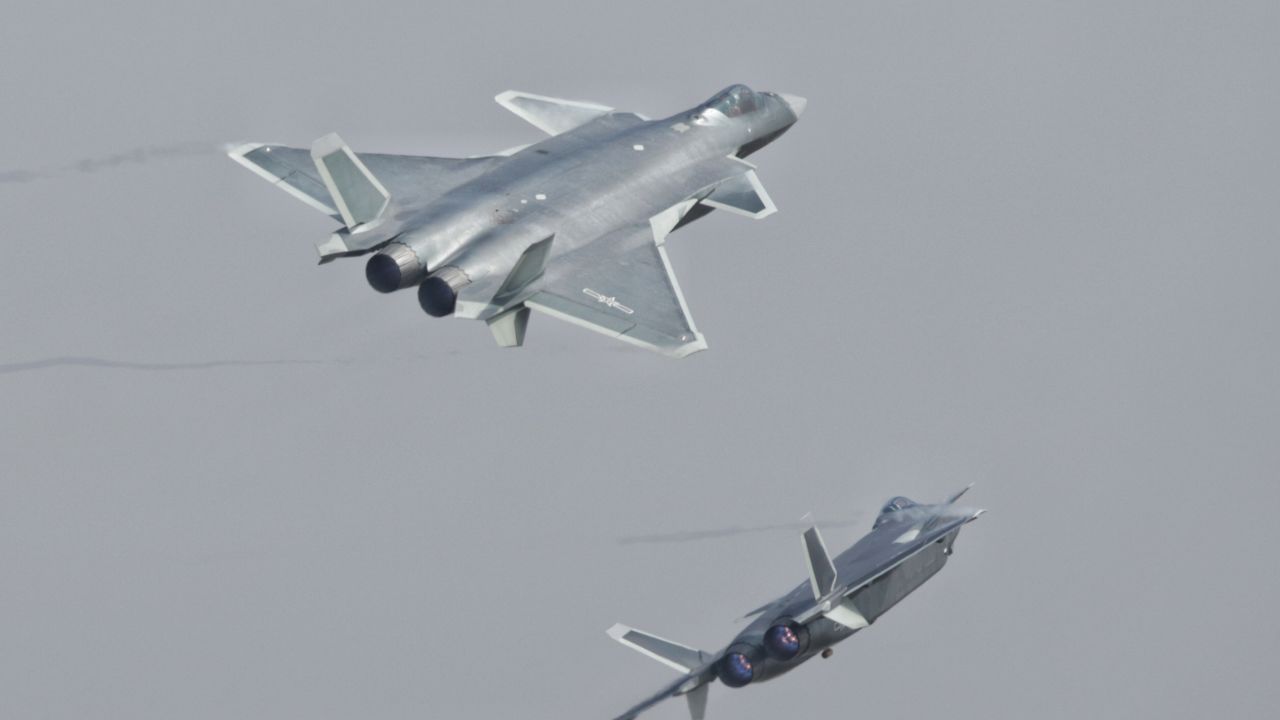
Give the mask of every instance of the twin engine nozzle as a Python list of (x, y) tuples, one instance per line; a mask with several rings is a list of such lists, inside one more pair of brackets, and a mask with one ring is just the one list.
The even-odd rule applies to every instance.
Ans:
[(419, 286), (418, 296), (421, 307), (433, 317), (443, 317), (452, 314), (456, 310), (457, 291), (471, 281), (465, 273), (456, 267), (446, 266), (430, 274), (417, 255), (409, 246), (399, 242), (392, 242), (371, 256), (366, 265), (366, 280), (376, 290), (383, 293), (389, 293), (415, 285)]
[(807, 627), (790, 619), (780, 619), (764, 632), (762, 646), (744, 643), (733, 645), (715, 664), (716, 675), (726, 686), (737, 688), (749, 684), (760, 675), (761, 663), (767, 659), (779, 662), (788, 662), (798, 657), (809, 649), (810, 635)]

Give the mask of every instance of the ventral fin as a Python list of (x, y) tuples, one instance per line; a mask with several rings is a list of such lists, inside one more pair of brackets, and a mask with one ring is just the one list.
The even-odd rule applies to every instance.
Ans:
[(504, 311), (486, 320), (487, 324), (497, 343), (501, 347), (519, 347), (523, 344), (530, 314), (530, 309), (521, 304)]
[(852, 630), (858, 630), (869, 626), (870, 624), (850, 599), (845, 599), (824, 612), (823, 616), (828, 619)]
[(710, 195), (702, 200), (704, 204), (755, 219), (761, 219), (776, 212), (776, 207), (761, 183), (755, 170), (748, 170), (742, 174), (725, 180), (717, 185)]

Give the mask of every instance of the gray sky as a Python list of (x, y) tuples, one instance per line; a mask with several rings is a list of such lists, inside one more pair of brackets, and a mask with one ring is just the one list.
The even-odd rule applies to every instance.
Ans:
[[(481, 3), (237, 4), (114, 3), (10, 8), (0, 34), (0, 74), (5, 102), (0, 181), (6, 256), (0, 267), (0, 716), (16, 718), (609, 718), (670, 678), (668, 670), (611, 642), (602, 631), (619, 620), (711, 651), (737, 631), (733, 619), (804, 578), (802, 556), (792, 532), (742, 534), (690, 543), (618, 544), (619, 537), (795, 522), (803, 514), (862, 520), (894, 493), (932, 500), (973, 481), (972, 502), (992, 510), (965, 533), (947, 570), (865, 633), (777, 684), (711, 692), (711, 719), (832, 715), (1081, 718), (1263, 716), (1279, 702), (1276, 541), (1280, 236), (1280, 6), (1273, 2), (1099, 2), (691, 3), (569, 4), (551, 0), (508, 7)], [(236, 139), (305, 144), (336, 129), (358, 150), (468, 156), (531, 141), (539, 134), (490, 100), (505, 88), (592, 100), (657, 116), (690, 106), (733, 81), (809, 97), (803, 122), (754, 160), (781, 213), (759, 223), (717, 214), (678, 233), (667, 247), (709, 351), (677, 362), (538, 316), (522, 351), (498, 350), (481, 324), (427, 318), (410, 292), (383, 297), (366, 287), (360, 261), (316, 267), (312, 244), (332, 223), (204, 146)], [(829, 530), (829, 544), (844, 546), (863, 526)], [(654, 720), (686, 718), (675, 702), (654, 710)]]

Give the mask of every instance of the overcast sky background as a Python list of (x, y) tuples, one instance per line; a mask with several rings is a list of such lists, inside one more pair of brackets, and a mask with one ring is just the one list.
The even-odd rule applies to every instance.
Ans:
[[(816, 717), (1092, 718), (1265, 716), (1280, 702), (1280, 566), (1270, 553), (1277, 543), (1280, 305), (1280, 5), (1274, 2), (1093, 2), (567, 3), (530, 3), (158, 3), (17, 4), (0, 30), (4, 106), (0, 182), (5, 254), (0, 271), (0, 716), (8, 718), (608, 718), (657, 688), (671, 672), (607, 639), (615, 620), (714, 651), (739, 629), (733, 619), (805, 578), (794, 532), (757, 533), (679, 544), (618, 544), (625, 536), (797, 521), (802, 514), (861, 523), (827, 531), (832, 547), (856, 540), (889, 495), (935, 500), (973, 481), (972, 503), (992, 510), (963, 533), (949, 568), (866, 632), (776, 684), (711, 692), (710, 719)], [(691, 106), (733, 81), (809, 97), (807, 114), (787, 137), (752, 158), (781, 212), (760, 223), (718, 213), (674, 235), (669, 254), (710, 350), (678, 362), (536, 315), (523, 350), (498, 350), (482, 324), (427, 318), (410, 291), (384, 297), (366, 287), (361, 260), (316, 267), (312, 245), (333, 223), (208, 148), (236, 139), (304, 145), (335, 129), (358, 150), (469, 156), (536, 140), (540, 134), (490, 100), (506, 88), (595, 101), (656, 116)], [(653, 710), (655, 720), (687, 718), (682, 701)]]

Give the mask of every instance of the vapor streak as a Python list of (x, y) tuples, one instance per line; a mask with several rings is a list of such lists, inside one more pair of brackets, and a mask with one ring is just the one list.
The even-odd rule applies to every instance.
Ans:
[(224, 360), (193, 362), (179, 362), (169, 363), (116, 360), (86, 356), (61, 356), (16, 363), (0, 364), (0, 374), (17, 373), (69, 366), (154, 371), (200, 370), (223, 367), (250, 366), (295, 365), (317, 365), (332, 364), (328, 361), (308, 360)]
[[(811, 523), (783, 523), (757, 526), (732, 526), (715, 529), (656, 534), (648, 534), (624, 536), (617, 539), (618, 545), (641, 544), (676, 543), (736, 536), (740, 535), (784, 531), (800, 532), (810, 527)], [(837, 520), (812, 523), (824, 528), (847, 527), (856, 525), (863, 521), (851, 520)]]
[(69, 174), (89, 174), (125, 165), (140, 165), (156, 160), (168, 158), (212, 154), (220, 151), (220, 145), (216, 143), (202, 142), (184, 142), (175, 144), (143, 146), (126, 151), (108, 155), (80, 159), (69, 164), (38, 169), (22, 169), (0, 170), (0, 184), (13, 183), (28, 183), (40, 180), (52, 179)]

